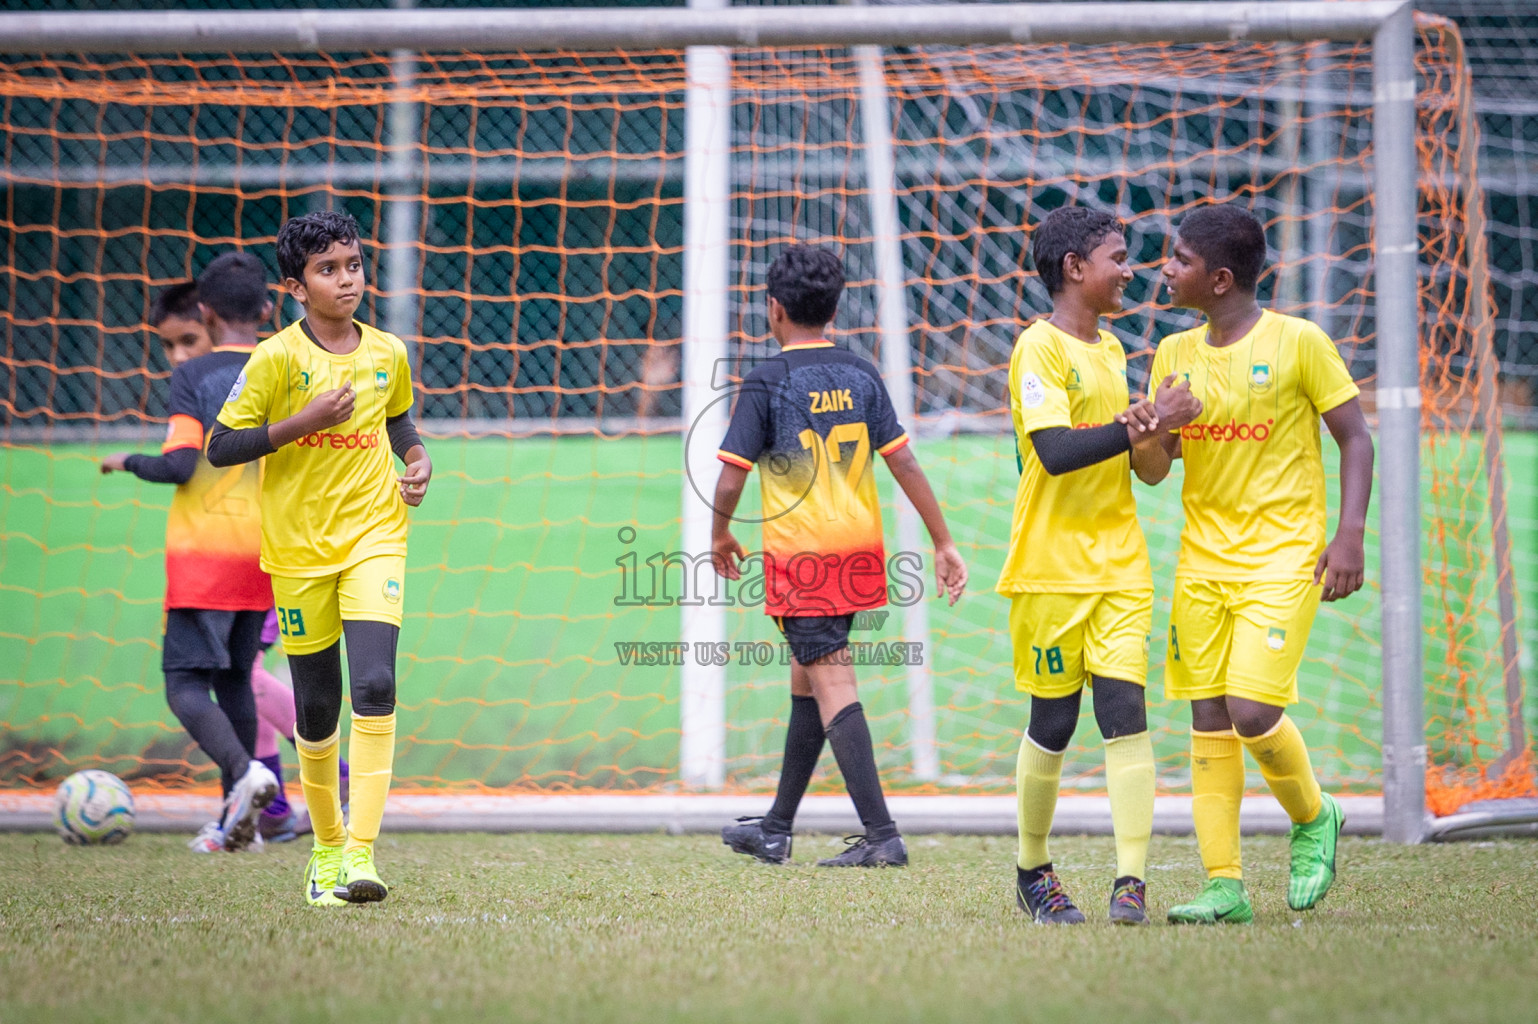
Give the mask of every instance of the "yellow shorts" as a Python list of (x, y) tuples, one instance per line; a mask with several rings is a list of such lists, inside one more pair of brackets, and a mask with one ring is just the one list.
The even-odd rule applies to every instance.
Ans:
[(1009, 624), (1013, 643), (1015, 689), (1043, 698), (1070, 697), (1086, 684), (1091, 674), (1145, 685), (1149, 634), (1151, 626), (1153, 590), (1131, 590), (1100, 594), (1030, 593), (1012, 595)]
[(341, 637), (343, 620), (376, 621), (400, 626), (404, 588), (405, 557), (401, 555), (381, 555), (366, 559), (335, 574), (306, 578), (271, 576), (283, 651), (289, 655), (311, 654), (326, 649)]
[(1177, 577), (1166, 657), (1166, 697), (1181, 700), (1197, 700), (1231, 695), (1282, 708), (1298, 701), (1296, 678), (1323, 589), (1310, 581), (1207, 581)]

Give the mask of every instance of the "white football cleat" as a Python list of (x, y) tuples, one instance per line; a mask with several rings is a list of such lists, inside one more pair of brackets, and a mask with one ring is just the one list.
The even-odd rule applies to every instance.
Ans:
[(224, 851), (225, 836), (217, 821), (210, 821), (203, 826), (195, 837), (188, 842), (188, 846), (194, 853), (215, 853)]
[(272, 771), (259, 761), (252, 760), (246, 772), (236, 783), (226, 801), (225, 810), (220, 826), (225, 838), (224, 849), (230, 852), (243, 850), (252, 845), (257, 837), (258, 819), (261, 813), (277, 796), (278, 782)]

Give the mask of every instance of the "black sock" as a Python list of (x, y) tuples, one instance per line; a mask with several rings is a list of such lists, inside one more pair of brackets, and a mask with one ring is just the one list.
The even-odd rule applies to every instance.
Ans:
[(824, 746), (825, 735), (815, 697), (793, 695), (791, 711), (785, 742), (781, 773), (775, 800), (762, 822), (763, 831), (777, 833), (791, 832), (796, 813)]
[(258, 715), (250, 678), (250, 665), (243, 670), (236, 668), (221, 670), (211, 673), (212, 686), (219, 708), (227, 719), (243, 747), (248, 753), (247, 761), (254, 759), (258, 727)]
[(870, 841), (882, 840), (896, 834), (897, 829), (888, 812), (875, 762), (871, 737), (861, 703), (855, 702), (841, 710), (827, 726), (826, 733), (850, 795)]
[(226, 797), (237, 780), (245, 773), (252, 759), (251, 751), (243, 743), (225, 710), (212, 699), (211, 694), (221, 670), (213, 669), (169, 669), (164, 672), (168, 705), (185, 730), (220, 769), (222, 789)]

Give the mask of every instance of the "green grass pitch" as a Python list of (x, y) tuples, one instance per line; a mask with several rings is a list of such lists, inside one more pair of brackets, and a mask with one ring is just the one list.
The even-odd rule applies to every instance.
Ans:
[[(1532, 952), (1538, 942), (1530, 880), (1536, 847), (1530, 840), (1406, 848), (1347, 838), (1338, 886), (1316, 910), (1300, 915), (1285, 908), (1286, 845), (1280, 837), (1247, 839), (1245, 853), (1258, 916), (1252, 927), (1117, 929), (1102, 920), (1115, 858), (1109, 839), (1054, 839), (1055, 860), (1092, 921), (1072, 930), (1032, 926), (1012, 904), (1012, 839), (913, 836), (909, 870), (819, 870), (810, 863), (839, 845), (833, 836), (799, 836), (796, 865), (771, 868), (730, 853), (712, 836), (384, 835), (379, 846), (380, 869), (395, 888), (385, 904), (325, 910), (309, 909), (300, 898), (305, 842), (253, 855), (194, 856), (173, 836), (139, 835), (117, 848), (66, 848), (53, 835), (0, 835), (0, 1021), (188, 1021), (241, 1024), (255, 1020), (409, 1022), (462, 1020), (708, 1022), (1149, 1022), (1527, 1022), (1538, 999)], [(1201, 880), (1192, 840), (1155, 837), (1150, 860), (1150, 897), (1156, 911), (1196, 890)]]

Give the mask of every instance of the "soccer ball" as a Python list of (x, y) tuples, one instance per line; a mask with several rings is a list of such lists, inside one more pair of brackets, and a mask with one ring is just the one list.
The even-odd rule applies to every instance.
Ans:
[(66, 843), (77, 845), (115, 844), (123, 841), (131, 832), (135, 814), (133, 797), (128, 786), (114, 774), (100, 770), (85, 770), (73, 774), (63, 781), (56, 791), (55, 812), (55, 828)]

